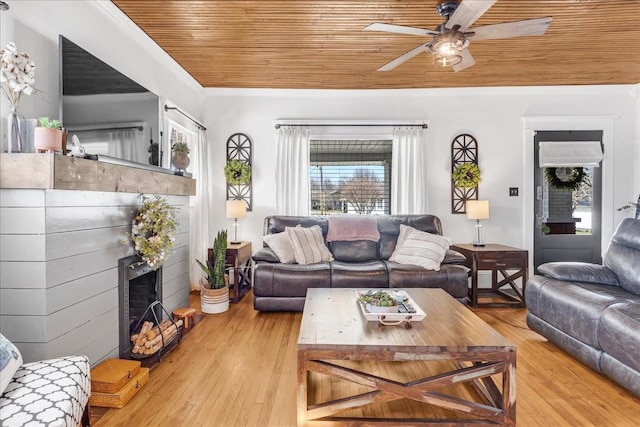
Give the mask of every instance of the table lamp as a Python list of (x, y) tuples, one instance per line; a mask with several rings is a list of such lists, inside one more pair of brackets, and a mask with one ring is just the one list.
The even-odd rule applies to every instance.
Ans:
[(247, 207), (245, 201), (241, 200), (228, 200), (226, 203), (226, 218), (234, 218), (233, 229), (233, 240), (229, 243), (236, 244), (241, 243), (238, 239), (238, 229), (239, 227), (238, 218), (242, 218), (246, 217), (246, 213)]
[(484, 230), (480, 222), (481, 219), (489, 219), (489, 202), (486, 200), (466, 200), (466, 212), (467, 218), (476, 220), (473, 241), (473, 246), (485, 246)]

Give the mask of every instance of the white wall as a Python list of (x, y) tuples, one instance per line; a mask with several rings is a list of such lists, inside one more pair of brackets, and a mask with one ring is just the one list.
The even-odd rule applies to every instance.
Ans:
[[(208, 138), (213, 147), (214, 169), (212, 174), (214, 199), (212, 213), (213, 229), (230, 228), (232, 222), (224, 217), (225, 186), (223, 172), (226, 140), (232, 133), (243, 132), (252, 138), (254, 148), (253, 209), (241, 223), (241, 238), (252, 241), (255, 248), (261, 246), (262, 224), (264, 216), (275, 213), (275, 137), (274, 124), (279, 120), (377, 120), (387, 122), (428, 121), (429, 160), (427, 166), (429, 212), (442, 218), (444, 233), (457, 242), (471, 242), (472, 225), (464, 216), (451, 214), (450, 186), (451, 142), (459, 133), (471, 133), (479, 142), (479, 163), (483, 173), (483, 180), (479, 187), (479, 198), (490, 200), (491, 218), (485, 222), (487, 240), (525, 248), (525, 198), (531, 195), (526, 190), (524, 118), (539, 116), (614, 116), (614, 145), (609, 168), (613, 169), (612, 203), (603, 207), (617, 224), (627, 214), (614, 211), (636, 193), (631, 184), (637, 175), (635, 161), (638, 142), (638, 114), (637, 88), (632, 85), (613, 86), (437, 89), (433, 90), (324, 91), (205, 89)], [(520, 197), (508, 197), (508, 187), (519, 187)], [(602, 237), (609, 241), (610, 234)]]
[[(128, 77), (160, 96), (162, 106), (166, 101), (197, 118), (201, 117), (204, 96), (202, 87), (190, 76), (167, 54), (163, 51), (140, 29), (136, 26), (110, 1), (44, 0), (10, 1), (10, 11), (0, 12), (0, 46), (4, 47), (10, 41), (15, 42), (20, 52), (27, 52), (36, 64), (35, 87), (41, 92), (28, 96), (22, 96), (19, 106), (20, 112), (28, 119), (42, 116), (59, 117), (59, 88), (58, 37), (61, 33)], [(9, 109), (6, 97), (1, 96), (0, 107), (3, 147), (6, 140), (6, 115)], [(190, 122), (174, 112), (168, 112), (166, 116), (190, 127)]]

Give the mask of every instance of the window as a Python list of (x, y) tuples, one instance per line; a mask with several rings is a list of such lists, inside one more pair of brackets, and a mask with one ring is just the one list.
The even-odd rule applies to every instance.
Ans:
[(390, 194), (392, 151), (392, 140), (310, 140), (310, 179), (311, 215), (351, 214), (390, 214)]

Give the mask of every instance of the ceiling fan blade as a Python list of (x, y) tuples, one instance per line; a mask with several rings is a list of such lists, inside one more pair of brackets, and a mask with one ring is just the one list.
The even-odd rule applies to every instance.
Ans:
[(426, 51), (426, 46), (431, 42), (427, 42), (419, 46), (404, 54), (390, 62), (379, 68), (377, 71), (389, 71), (393, 69), (399, 65), (419, 54)]
[(381, 23), (374, 23), (364, 28), (364, 30), (373, 31), (380, 31), (397, 33), (422, 36), (437, 35), (439, 34), (439, 32), (420, 28), (389, 24)]
[(455, 26), (459, 26), (459, 30), (464, 32), (467, 29), (481, 16), (491, 7), (495, 4), (497, 0), (463, 0), (458, 6), (445, 24), (446, 28), (451, 29)]
[(470, 49), (464, 49), (462, 53), (462, 61), (458, 64), (452, 66), (452, 68), (454, 72), (458, 72), (470, 67), (476, 64), (475, 60), (474, 59), (469, 50)]
[(496, 24), (476, 27), (469, 30), (475, 34), (467, 36), (474, 41), (479, 40), (498, 39), (511, 38), (515, 37), (541, 35), (544, 34), (552, 21), (552, 17), (545, 17), (526, 20)]

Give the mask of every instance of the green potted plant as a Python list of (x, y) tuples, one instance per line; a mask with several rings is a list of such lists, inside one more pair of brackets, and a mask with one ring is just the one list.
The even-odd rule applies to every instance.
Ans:
[(224, 171), (227, 183), (234, 185), (244, 185), (249, 183), (251, 179), (251, 166), (246, 162), (238, 159), (234, 159), (227, 162)]
[(172, 144), (172, 149), (171, 162), (174, 167), (179, 171), (184, 171), (189, 166), (190, 162), (188, 155), (190, 151), (188, 144), (184, 142), (176, 142)]
[(206, 265), (197, 259), (196, 261), (206, 276), (201, 282), (201, 309), (203, 313), (213, 314), (220, 313), (227, 311), (229, 307), (228, 277), (225, 273), (226, 267), (227, 231), (222, 230), (218, 232), (213, 244), (213, 264), (208, 259)]
[(63, 141), (63, 133), (60, 121), (46, 117), (39, 117), (38, 124), (34, 131), (34, 145), (37, 152), (64, 152)]

